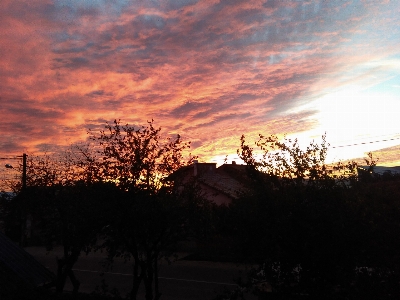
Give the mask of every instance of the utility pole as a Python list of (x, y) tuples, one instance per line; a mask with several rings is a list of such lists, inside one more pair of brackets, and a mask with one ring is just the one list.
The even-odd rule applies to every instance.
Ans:
[[(26, 246), (26, 242), (27, 238), (26, 233), (27, 235), (27, 213), (25, 210), (25, 205), (27, 204), (23, 204), (24, 208), (21, 212), (21, 233), (20, 246), (22, 247)], [(22, 159), (22, 191), (24, 195), (23, 198), (23, 202), (24, 202), (26, 186), (27, 184), (27, 155), (23, 152)]]
[(22, 157), (23, 159), (22, 182), (22, 190), (25, 190), (27, 185), (27, 156), (24, 152)]
[[(21, 182), (22, 186), (22, 190), (25, 190), (27, 186), (27, 154), (23, 153), (23, 154), (18, 156), (12, 157), (0, 157), (0, 160), (20, 160), (22, 157), (22, 178)], [(13, 169), (17, 171), (19, 170), (15, 168), (14, 168), (12, 164), (8, 163), (6, 165), (5, 163), (5, 168), (9, 169)]]
[[(21, 191), (25, 191), (27, 186), (27, 156), (24, 152), (22, 156), (10, 157), (11, 158), (4, 157), (0, 157), (0, 160), (4, 160), (21, 159), (22, 157), (22, 187)], [(22, 247), (26, 245), (26, 241), (27, 213), (25, 210), (24, 199), (22, 199), (23, 201), (23, 206), (21, 210), (21, 229), (20, 246)], [(15, 169), (11, 164), (7, 163), (6, 165), (5, 163), (5, 168), (10, 169)], [(25, 196), (25, 193), (22, 194)]]

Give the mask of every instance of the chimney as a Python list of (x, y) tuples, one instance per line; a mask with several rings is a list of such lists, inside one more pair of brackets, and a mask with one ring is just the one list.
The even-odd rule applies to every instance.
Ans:
[(198, 168), (197, 163), (198, 165), (198, 160), (193, 160), (193, 164), (194, 168), (193, 176), (197, 176), (198, 172)]
[(236, 161), (232, 161), (232, 165), (236, 165)]

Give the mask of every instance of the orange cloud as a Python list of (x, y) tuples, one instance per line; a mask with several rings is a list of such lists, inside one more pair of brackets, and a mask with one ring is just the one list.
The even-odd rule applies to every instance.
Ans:
[[(380, 5), (369, 2), (363, 4), (328, 1), (301, 2), (295, 1), (165, 1), (156, 5), (151, 2), (101, 1), (82, 2), (61, 0), (47, 1), (5, 1), (0, 2), (0, 99), (0, 128), (3, 134), (0, 138), (0, 152), (34, 151), (50, 145), (53, 149), (86, 139), (86, 128), (96, 128), (116, 118), (135, 124), (142, 124), (152, 118), (169, 133), (180, 133), (194, 142), (193, 152), (207, 159), (236, 151), (240, 134), (275, 133), (302, 134), (319, 126), (318, 111), (309, 104), (338, 88), (354, 85), (383, 83), (396, 69), (383, 64), (398, 55), (400, 31), (392, 25), (398, 20), (399, 5), (392, 3)], [(376, 67), (365, 67), (372, 61), (376, 63)], [(378, 73), (382, 79), (370, 80)]]

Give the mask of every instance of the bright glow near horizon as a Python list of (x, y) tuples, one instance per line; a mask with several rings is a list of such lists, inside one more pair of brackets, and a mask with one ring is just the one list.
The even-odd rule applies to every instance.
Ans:
[[(380, 91), (368, 90), (361, 86), (347, 86), (341, 90), (328, 94), (317, 101), (318, 111), (319, 128), (326, 131), (328, 140), (332, 147), (336, 147), (330, 149), (330, 160), (343, 160), (351, 158), (359, 158), (365, 156), (365, 153), (395, 146), (399, 144), (400, 132), (398, 113), (400, 110), (400, 94), (386, 91), (384, 88)], [(392, 164), (397, 158), (391, 158)]]

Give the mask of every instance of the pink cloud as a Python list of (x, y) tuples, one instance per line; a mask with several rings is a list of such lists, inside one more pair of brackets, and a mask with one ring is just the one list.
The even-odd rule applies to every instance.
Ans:
[[(375, 58), (383, 58), (398, 51), (392, 38), (382, 36), (367, 26), (371, 12), (376, 15), (377, 24), (387, 28), (397, 17), (393, 15), (387, 18), (388, 11), (377, 6), (351, 6), (338, 2), (302, 3), (294, 1), (189, 1), (181, 6), (172, 1), (159, 6), (136, 2), (122, 8), (115, 6), (61, 6), (56, 2), (30, 1), (26, 3), (19, 1), (3, 1), (0, 5), (1, 16), (0, 31), (0, 83), (2, 107), (0, 125), (3, 131), (11, 132), (3, 140), (14, 138), (11, 149), (34, 149), (39, 145), (53, 142), (61, 145), (85, 139), (85, 127), (93, 125), (90, 120), (112, 120), (117, 117), (139, 125), (152, 118), (169, 132), (180, 131), (200, 145), (210, 145), (223, 140), (233, 148), (235, 138), (243, 133), (269, 130), (278, 133), (300, 131), (312, 128), (315, 124), (312, 118), (313, 111), (293, 114), (291, 110), (326, 89), (343, 83), (340, 74), (352, 67)], [(201, 154), (210, 157), (211, 146), (197, 150)], [(352, 77), (349, 81), (358, 81), (370, 73), (364, 72), (358, 77)], [(386, 39), (392, 44), (388, 48), (379, 42)]]

